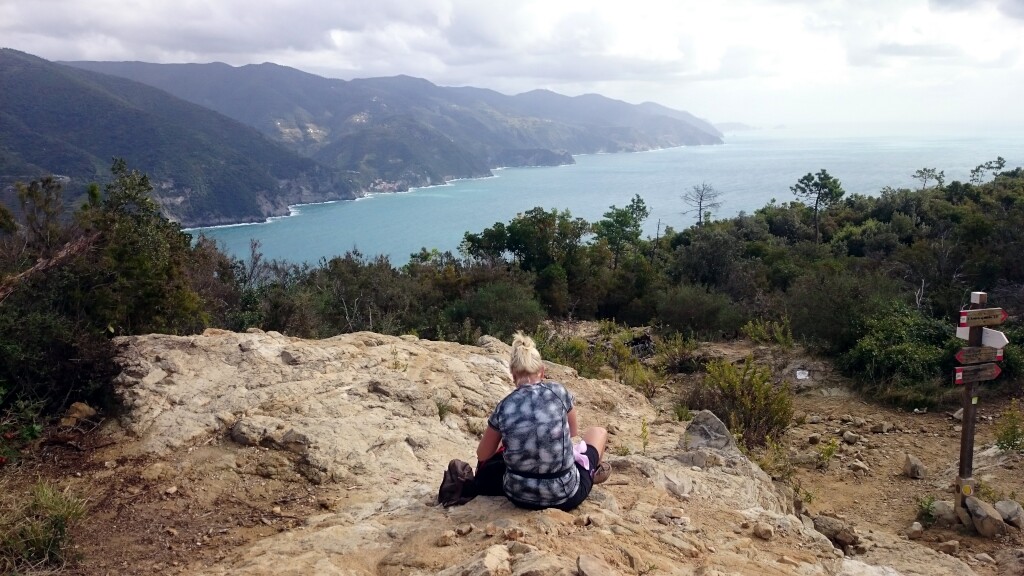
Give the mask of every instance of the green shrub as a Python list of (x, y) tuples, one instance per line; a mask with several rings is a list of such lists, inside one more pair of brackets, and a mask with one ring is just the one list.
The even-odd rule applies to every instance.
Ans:
[(72, 559), (71, 553), (73, 549), (69, 530), (85, 515), (85, 503), (68, 492), (45, 482), (32, 486), (28, 500), (22, 495), (13, 493), (0, 484), (0, 498), (0, 573), (9, 574), (25, 570), (36, 570), (42, 568), (59, 568)]
[(694, 353), (698, 347), (698, 342), (694, 339), (685, 337), (678, 333), (674, 333), (664, 338), (655, 341), (656, 354), (653, 361), (654, 365), (666, 373), (693, 373), (700, 367)]
[(754, 364), (752, 357), (747, 357), (741, 368), (720, 359), (709, 363), (706, 376), (695, 388), (690, 396), (688, 405), (710, 410), (725, 421), (733, 433), (741, 435), (742, 443), (749, 449), (765, 445), (768, 439), (777, 440), (785, 430), (792, 418), (793, 413), (791, 393), (787, 382), (778, 387), (773, 385), (770, 369)]
[(564, 336), (542, 325), (534, 332), (532, 336), (542, 357), (546, 360), (574, 368), (582, 377), (595, 378), (600, 376), (603, 368), (607, 365), (608, 357), (606, 351), (601, 347), (593, 345), (583, 338), (575, 336)]
[(1024, 451), (1024, 415), (1021, 410), (1019, 402), (1015, 399), (1011, 403), (1009, 408), (1004, 412), (995, 426), (996, 444), (1001, 450), (1016, 451)]
[(663, 325), (675, 331), (688, 335), (718, 338), (737, 334), (745, 319), (738, 307), (725, 295), (701, 286), (691, 285), (680, 285), (660, 294), (657, 300), (657, 315)]
[(676, 420), (681, 422), (693, 420), (693, 416), (689, 408), (684, 404), (680, 403), (676, 403), (673, 408), (673, 413)]
[(757, 318), (749, 321), (741, 328), (741, 332), (748, 338), (755, 343), (762, 344), (775, 344), (787, 349), (792, 348), (794, 344), (793, 337), (788, 318), (779, 321), (767, 320)]
[(943, 375), (951, 370), (952, 353), (948, 348), (951, 342), (950, 323), (930, 318), (920, 312), (900, 303), (894, 303), (867, 320), (865, 333), (856, 343), (854, 347), (840, 358), (840, 368), (855, 377), (877, 398), (899, 404), (920, 406), (936, 405), (942, 394), (936, 388)]
[(825, 261), (793, 281), (786, 293), (785, 309), (790, 319), (794, 336), (809, 345), (831, 354), (841, 354), (852, 348), (865, 331), (865, 319), (873, 316), (895, 298), (900, 291), (895, 282), (881, 275), (865, 271), (847, 269), (841, 262)]
[(917, 511), (916, 518), (923, 525), (927, 527), (935, 523), (936, 518), (934, 504), (935, 506), (936, 499), (934, 496), (929, 495), (925, 496), (917, 497)]
[(468, 296), (455, 303), (449, 310), (449, 316), (456, 323), (461, 323), (465, 320), (470, 320), (486, 334), (502, 339), (507, 339), (517, 330), (533, 331), (545, 317), (543, 309), (530, 288), (509, 281), (497, 281), (480, 287)]
[(816, 463), (817, 468), (824, 469), (828, 468), (832, 459), (834, 458), (838, 451), (839, 443), (836, 438), (832, 438), (827, 442), (818, 446), (816, 453)]
[(641, 423), (640, 436), (642, 448), (642, 454), (646, 456), (646, 451), (649, 444), (650, 431), (648, 421), (643, 417)]
[(763, 450), (756, 453), (755, 459), (758, 465), (775, 480), (782, 481), (789, 481), (792, 477), (794, 473), (794, 467), (789, 457), (788, 450), (784, 444), (771, 438), (767, 438)]
[(660, 384), (656, 376), (652, 371), (639, 361), (632, 361), (624, 365), (621, 369), (621, 381), (628, 386), (637, 390), (649, 399), (653, 398)]

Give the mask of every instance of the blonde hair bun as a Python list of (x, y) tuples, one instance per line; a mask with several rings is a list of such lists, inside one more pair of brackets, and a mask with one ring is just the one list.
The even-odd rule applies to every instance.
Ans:
[(516, 331), (513, 338), (510, 362), (510, 371), (514, 377), (537, 374), (540, 373), (544, 366), (543, 361), (534, 341), (530, 336), (526, 335), (520, 331)]

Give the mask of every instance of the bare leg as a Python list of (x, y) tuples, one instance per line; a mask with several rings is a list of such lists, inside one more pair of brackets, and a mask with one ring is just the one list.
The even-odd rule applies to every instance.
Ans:
[(582, 437), (588, 446), (592, 446), (597, 450), (599, 462), (602, 458), (607, 444), (607, 430), (602, 427), (590, 427), (585, 430)]

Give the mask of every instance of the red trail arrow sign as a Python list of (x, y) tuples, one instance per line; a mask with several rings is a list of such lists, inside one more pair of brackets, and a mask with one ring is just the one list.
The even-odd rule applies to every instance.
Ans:
[(987, 362), (998, 362), (1003, 360), (1003, 350), (984, 346), (979, 347), (966, 347), (961, 349), (956, 353), (955, 357), (958, 363), (963, 364), (975, 364)]
[(962, 310), (959, 314), (959, 327), (972, 327), (997, 325), (1001, 324), (1008, 318), (1008, 314), (1001, 308), (990, 308), (986, 309)]
[(954, 369), (954, 384), (963, 384), (971, 382), (976, 382), (992, 380), (998, 377), (1001, 373), (1001, 369), (997, 364), (991, 363), (981, 364), (968, 366), (958, 367)]

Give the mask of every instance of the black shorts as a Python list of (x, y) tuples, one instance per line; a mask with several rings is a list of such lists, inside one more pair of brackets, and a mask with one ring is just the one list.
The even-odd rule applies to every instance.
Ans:
[(537, 510), (549, 508), (554, 508), (566, 511), (572, 510), (579, 506), (589, 495), (593, 486), (593, 480), (592, 475), (597, 468), (599, 463), (599, 456), (595, 447), (588, 445), (585, 454), (587, 456), (590, 466), (590, 470), (585, 469), (578, 463), (574, 463), (579, 473), (580, 482), (577, 491), (568, 499), (564, 502), (556, 505), (548, 506), (541, 506), (519, 501), (510, 495), (506, 495), (514, 505), (521, 508)]

